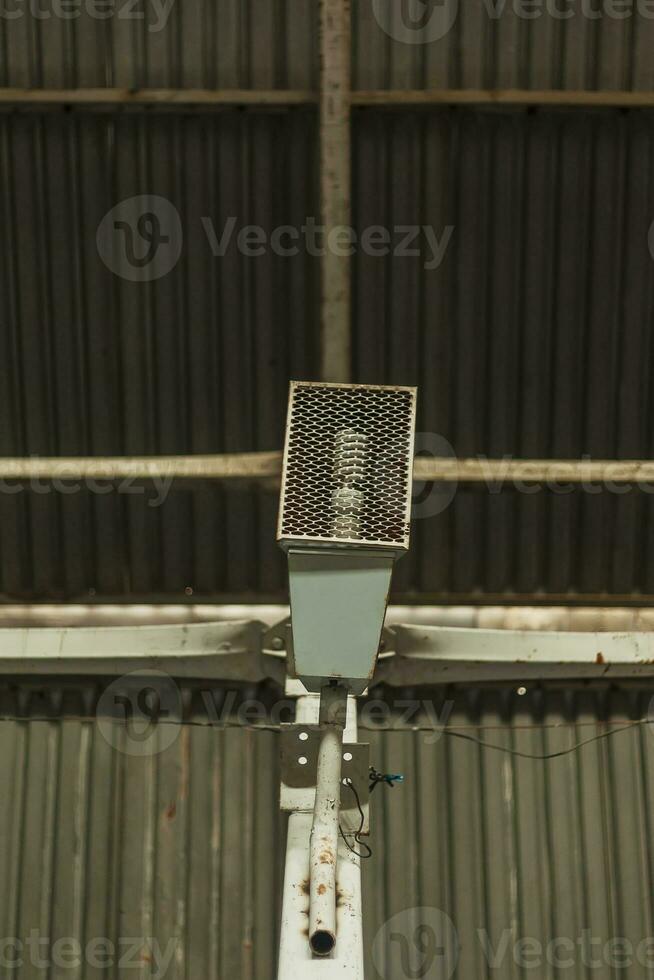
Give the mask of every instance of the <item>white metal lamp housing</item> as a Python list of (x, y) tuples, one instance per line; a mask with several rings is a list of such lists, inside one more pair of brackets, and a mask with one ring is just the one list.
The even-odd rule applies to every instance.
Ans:
[(347, 684), (355, 695), (363, 692), (372, 677), (379, 648), (394, 561), (408, 550), (416, 405), (416, 388), (408, 387), (292, 382), (290, 390), (277, 541), (288, 552), (292, 629), (292, 669), (310, 691), (319, 691), (328, 679)]

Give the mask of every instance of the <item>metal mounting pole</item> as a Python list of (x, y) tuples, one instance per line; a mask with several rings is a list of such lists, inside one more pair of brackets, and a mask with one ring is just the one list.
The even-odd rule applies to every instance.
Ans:
[(324, 686), (321, 694), (320, 711), (321, 738), (318, 758), (314, 812), (310, 843), (310, 900), (309, 939), (312, 951), (318, 956), (325, 956), (331, 953), (336, 943), (336, 882), (338, 851), (343, 738), (347, 709), (347, 689), (339, 685)]
[[(309, 943), (310, 889), (310, 839), (314, 816), (310, 809), (289, 813), (279, 958), (278, 980), (364, 980), (361, 874), (360, 861), (339, 836), (336, 855), (336, 924), (337, 944), (328, 956), (315, 956)], [(296, 710), (296, 725), (315, 725), (319, 719), (319, 694), (299, 694)], [(347, 722), (344, 735), (348, 744), (357, 742), (356, 700), (351, 695), (347, 701)], [(298, 682), (289, 682), (288, 694), (296, 693), (301, 686)]]

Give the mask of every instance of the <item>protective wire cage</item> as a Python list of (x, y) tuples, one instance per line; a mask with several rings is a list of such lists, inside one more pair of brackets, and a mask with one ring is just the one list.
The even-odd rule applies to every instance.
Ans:
[(406, 550), (409, 545), (409, 536), (416, 400), (416, 388), (291, 382), (278, 531), (278, 540), (284, 548), (292, 544), (313, 542), (323, 545), (377, 547)]

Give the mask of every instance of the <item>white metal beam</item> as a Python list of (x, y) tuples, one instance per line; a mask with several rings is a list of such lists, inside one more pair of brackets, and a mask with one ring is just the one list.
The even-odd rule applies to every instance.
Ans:
[(537, 678), (552, 679), (654, 676), (654, 632), (545, 632), (529, 630), (497, 630), (439, 627), (395, 626), (396, 654), (381, 662), (375, 679), (396, 685), (489, 681), (517, 681)]
[[(119, 676), (130, 671), (156, 669), (181, 678), (256, 682), (270, 678), (283, 685), (286, 674), (285, 650), (263, 651), (264, 624), (255, 620), (230, 621), (123, 627), (0, 628), (0, 676), (18, 674)], [(654, 676), (654, 631), (551, 631), (516, 629), (455, 628), (450, 626), (400, 625), (392, 624), (395, 651), (380, 656), (373, 683), (385, 682), (396, 686), (456, 682), (517, 681), (528, 679), (633, 678)]]
[(262, 648), (263, 624), (253, 621), (229, 622), (137, 627), (83, 628), (0, 629), (0, 674), (77, 675), (121, 675), (130, 671), (154, 669), (163, 670), (176, 677), (259, 682), (271, 677), (282, 683), (286, 672), (284, 660), (264, 654)]

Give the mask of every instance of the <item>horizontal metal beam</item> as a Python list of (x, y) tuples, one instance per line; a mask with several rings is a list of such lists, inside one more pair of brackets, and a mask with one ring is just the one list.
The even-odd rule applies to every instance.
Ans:
[(414, 478), (423, 481), (497, 484), (502, 483), (558, 483), (648, 483), (654, 481), (654, 460), (618, 460), (504, 459), (485, 459), (477, 457), (466, 459), (451, 459), (417, 458), (414, 467)]
[(149, 89), (103, 88), (47, 89), (0, 88), (0, 105), (15, 106), (56, 106), (63, 105), (86, 106), (142, 106), (198, 106), (202, 107), (223, 106), (289, 106), (318, 104), (318, 93), (310, 90), (266, 89)]
[(528, 680), (564, 680), (600, 678), (627, 678), (650, 677), (654, 674), (654, 632), (548, 632), (525, 630), (496, 630), (438, 627), (396, 626), (395, 631), (396, 654), (380, 662), (375, 680), (398, 686), (418, 684), (471, 683), (494, 681), (519, 683)]
[[(285, 651), (265, 651), (265, 633), (263, 623), (253, 619), (206, 623), (141, 627), (44, 628), (0, 629), (0, 676), (22, 675), (47, 676), (119, 676), (136, 671), (162, 670), (173, 677), (202, 680), (258, 683), (268, 679), (283, 687), (287, 669)], [(532, 680), (635, 679), (654, 677), (654, 631), (585, 632), (441, 627), (394, 624), (390, 636), (395, 650), (380, 657), (373, 682), (401, 686), (489, 682), (518, 683)]]
[(421, 90), (361, 90), (352, 92), (351, 103), (358, 106), (414, 107), (436, 105), (525, 105), (594, 107), (654, 107), (654, 91), (564, 90), (500, 89), (495, 90), (475, 89), (425, 89)]
[(263, 653), (263, 624), (250, 620), (245, 621), (140, 627), (0, 629), (0, 675), (83, 675), (118, 676), (134, 671), (159, 670), (176, 677), (258, 683), (271, 678), (283, 685), (286, 673), (285, 659)]
[[(58, 107), (62, 106), (95, 107), (171, 107), (193, 106), (206, 108), (225, 106), (286, 106), (319, 105), (319, 91), (299, 89), (171, 89), (83, 88), (75, 89), (0, 88), (0, 107)], [(654, 91), (599, 90), (469, 89), (435, 89), (413, 90), (380, 89), (351, 91), (348, 101), (350, 105), (364, 107), (413, 107), (443, 105), (487, 105), (601, 107), (626, 107), (641, 108), (654, 107)]]
[[(88, 627), (136, 627), (255, 620), (269, 627), (288, 619), (290, 612), (288, 605), (255, 603), (243, 604), (195, 603), (123, 603), (14, 603), (0, 604), (0, 628)], [(466, 627), (472, 628), (575, 631), (654, 631), (654, 607), (641, 605), (644, 599), (640, 596), (641, 606), (581, 606), (545, 605), (537, 606), (485, 605), (388, 605), (385, 625), (391, 629), (396, 625)]]
[[(266, 452), (214, 455), (123, 457), (40, 457), (21, 458), (0, 457), (0, 480), (101, 480), (138, 479), (265, 480), (278, 481), (281, 473), (282, 453)], [(577, 483), (654, 484), (654, 460), (582, 460), (536, 459), (532, 460), (467, 458), (417, 458), (414, 465), (414, 479), (427, 482), (496, 484), (545, 483)]]
[(254, 480), (280, 478), (282, 454), (278, 451), (213, 455), (126, 457), (58, 457), (0, 458), (0, 479), (7, 480), (114, 480), (127, 479), (144, 480), (153, 479)]

